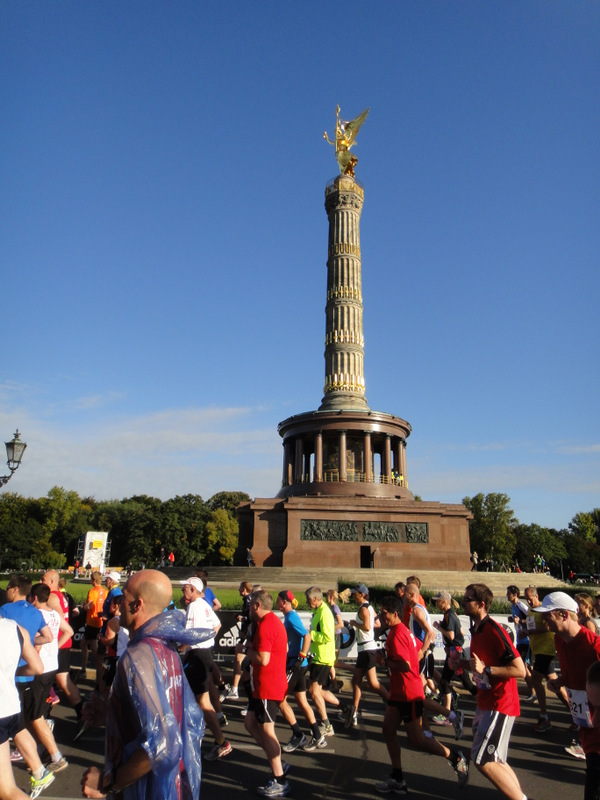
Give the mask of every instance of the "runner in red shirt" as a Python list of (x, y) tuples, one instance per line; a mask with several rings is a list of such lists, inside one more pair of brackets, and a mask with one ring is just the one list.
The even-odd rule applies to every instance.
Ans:
[(262, 796), (281, 797), (288, 795), (291, 791), (290, 785), (285, 778), (281, 757), (281, 748), (275, 732), (275, 721), (279, 705), (285, 697), (287, 690), (286, 662), (287, 654), (287, 637), (283, 623), (273, 611), (273, 600), (267, 591), (257, 591), (251, 595), (249, 610), (251, 618), (255, 624), (255, 630), (251, 645), (246, 650), (246, 655), (251, 663), (252, 694), (245, 719), (245, 727), (264, 750), (271, 766), (273, 777), (263, 786), (257, 787), (257, 793)]
[(375, 785), (376, 792), (385, 793), (406, 794), (408, 790), (403, 775), (401, 760), (401, 750), (397, 734), (400, 723), (404, 723), (409, 741), (415, 747), (435, 755), (445, 757), (457, 774), (459, 787), (463, 788), (468, 783), (469, 769), (468, 761), (460, 750), (452, 751), (433, 738), (425, 737), (422, 725), (424, 689), (419, 672), (419, 660), (416, 640), (401, 621), (402, 602), (396, 595), (383, 598), (380, 614), (381, 621), (389, 630), (385, 645), (385, 661), (390, 677), (390, 687), (382, 730), (392, 765), (392, 773), (390, 778)]
[[(585, 800), (594, 800), (599, 796), (600, 784), (600, 727), (594, 727), (600, 720), (593, 718), (595, 709), (591, 707), (586, 690), (586, 675), (590, 667), (600, 661), (600, 637), (588, 629), (581, 627), (577, 617), (578, 607), (577, 602), (564, 592), (552, 592), (545, 597), (541, 605), (534, 610), (542, 614), (549, 628), (555, 635), (555, 644), (561, 670), (561, 676), (547, 683), (554, 691), (558, 690), (561, 686), (565, 687), (573, 720), (579, 727), (579, 737), (586, 759)], [(592, 700), (596, 699), (592, 693)]]
[(507, 762), (509, 738), (514, 722), (520, 711), (516, 678), (525, 678), (526, 671), (522, 659), (504, 629), (487, 615), (493, 599), (492, 591), (485, 584), (471, 584), (466, 587), (463, 599), (464, 612), (470, 617), (472, 624), (470, 654), (470, 660), (457, 658), (453, 663), (472, 672), (473, 681), (478, 688), (477, 709), (473, 721), (473, 741), (471, 757), (480, 772), (494, 784), (509, 800), (526, 800), (516, 775)]

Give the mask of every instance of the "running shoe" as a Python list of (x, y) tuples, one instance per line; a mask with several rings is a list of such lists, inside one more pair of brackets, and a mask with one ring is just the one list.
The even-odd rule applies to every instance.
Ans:
[(224, 740), (224, 742), (220, 745), (216, 744), (209, 750), (204, 754), (204, 759), (208, 761), (214, 761), (231, 753), (233, 748), (228, 740)]
[(323, 749), (327, 747), (327, 741), (325, 735), (321, 735), (318, 739), (313, 736), (302, 748), (304, 751), (311, 752), (317, 749)]
[(462, 738), (464, 729), (464, 713), (460, 711), (455, 711), (455, 719), (450, 723), (453, 725), (455, 733), (455, 740), (459, 740)]
[(11, 749), (10, 754), (10, 759), (11, 763), (14, 763), (23, 761), (23, 757), (19, 750), (16, 747)]
[(454, 758), (447, 759), (457, 776), (459, 788), (463, 788), (467, 785), (469, 778), (469, 763), (463, 752), (459, 750), (454, 754)]
[(399, 781), (391, 777), (387, 780), (375, 784), (375, 790), (380, 793), (384, 794), (393, 793), (402, 796), (406, 796), (408, 793), (407, 785), (405, 780)]
[(548, 718), (540, 717), (537, 723), (533, 728), (533, 731), (537, 733), (546, 733), (552, 729), (552, 724)]
[(79, 740), (84, 734), (87, 731), (88, 727), (82, 717), (77, 722), (76, 730), (71, 741), (75, 742)]
[(329, 737), (334, 735), (334, 730), (331, 722), (328, 721), (320, 724), (319, 727), (322, 735)]
[(452, 724), (448, 717), (447, 717), (442, 714), (438, 714), (432, 718), (432, 722), (437, 725), (444, 726), (451, 726)]
[(69, 766), (66, 758), (63, 755), (58, 761), (54, 761), (50, 760), (46, 765), (46, 769), (50, 772), (55, 774), (65, 769)]
[(284, 797), (291, 793), (291, 788), (287, 780), (281, 783), (274, 778), (273, 778), (268, 781), (266, 785), (257, 787), (256, 791), (259, 795), (267, 797)]
[(578, 759), (585, 760), (585, 754), (583, 749), (577, 740), (573, 739), (571, 744), (569, 747), (565, 747), (565, 751), (570, 755)]
[(50, 786), (55, 781), (55, 775), (50, 772), (45, 768), (42, 775), (39, 779), (35, 779), (32, 775), (30, 781), (30, 792), (29, 797), (33, 800), (38, 797), (40, 793)]
[(308, 742), (308, 738), (303, 734), (299, 735), (301, 736), (292, 735), (291, 739), (286, 744), (282, 746), (282, 751), (289, 753), (293, 752), (297, 749), (302, 749), (307, 742)]
[(357, 713), (353, 705), (348, 705), (344, 710), (344, 728), (358, 727), (358, 718)]

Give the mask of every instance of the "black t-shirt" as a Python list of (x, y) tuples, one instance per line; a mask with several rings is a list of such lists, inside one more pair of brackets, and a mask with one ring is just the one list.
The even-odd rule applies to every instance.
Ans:
[(462, 647), (464, 644), (464, 636), (462, 632), (460, 620), (453, 609), (448, 609), (444, 614), (443, 619), (441, 623), (441, 627), (448, 632), (454, 632), (454, 638), (451, 642), (444, 637), (444, 644), (451, 646), (457, 646)]

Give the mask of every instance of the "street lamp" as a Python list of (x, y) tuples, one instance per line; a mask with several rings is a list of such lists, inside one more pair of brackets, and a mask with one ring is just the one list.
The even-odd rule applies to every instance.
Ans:
[(21, 441), (19, 431), (17, 429), (12, 440), (5, 443), (7, 455), (7, 464), (11, 474), (4, 476), (0, 476), (0, 486), (4, 486), (11, 478), (20, 465), (24, 451), (28, 445)]

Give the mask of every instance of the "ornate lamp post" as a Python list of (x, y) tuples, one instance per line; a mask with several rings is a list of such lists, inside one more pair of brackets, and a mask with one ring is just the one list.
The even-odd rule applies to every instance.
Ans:
[(10, 475), (0, 476), (0, 486), (4, 486), (11, 478), (20, 465), (24, 451), (28, 447), (26, 443), (21, 441), (19, 431), (17, 429), (12, 440), (5, 443), (7, 454), (7, 464), (10, 471)]

